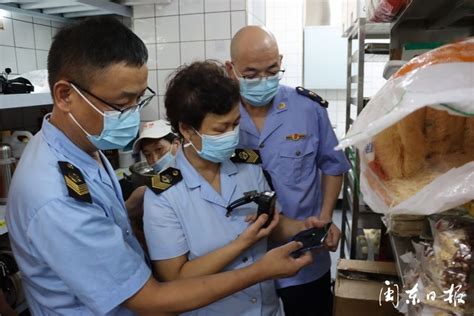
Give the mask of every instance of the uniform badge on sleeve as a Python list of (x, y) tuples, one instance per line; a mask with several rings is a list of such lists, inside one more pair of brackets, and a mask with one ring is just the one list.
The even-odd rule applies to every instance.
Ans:
[(158, 174), (150, 178), (150, 180), (147, 186), (156, 194), (159, 194), (167, 190), (174, 185), (182, 180), (182, 175), (179, 169), (173, 168), (174, 167), (169, 167)]
[(92, 203), (91, 196), (87, 185), (85, 181), (82, 173), (79, 169), (69, 162), (63, 161), (58, 161), (59, 166), (65, 180), (69, 195), (74, 198), (85, 202)]
[(258, 150), (248, 149), (236, 149), (230, 160), (235, 163), (242, 163), (257, 164), (261, 164), (262, 162), (259, 151)]
[(329, 103), (316, 93), (300, 86), (296, 87), (297, 94), (299, 94), (305, 96), (318, 103), (323, 107), (328, 108)]

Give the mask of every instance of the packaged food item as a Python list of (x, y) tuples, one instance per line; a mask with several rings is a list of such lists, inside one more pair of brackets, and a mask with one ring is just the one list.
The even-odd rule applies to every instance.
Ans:
[[(465, 315), (472, 315), (474, 312), (474, 261), (472, 250), (474, 246), (474, 220), (468, 217), (450, 216), (434, 216), (430, 218), (431, 228), (434, 240), (433, 245), (425, 248), (425, 252), (421, 267), (422, 268), (424, 295), (423, 302), (428, 305), (440, 308)], [(431, 292), (436, 293), (436, 299), (431, 300), (427, 295)]]
[(368, 13), (367, 15), (370, 22), (392, 22), (400, 11), (404, 9), (407, 3), (407, 0), (367, 0), (366, 5)]
[(474, 39), (469, 39), (464, 41), (444, 46), (417, 57), (406, 64), (386, 82), (384, 86), (371, 100), (361, 113), (345, 137), (340, 142), (339, 149), (355, 144), (360, 154), (361, 168), (360, 183), (364, 201), (375, 211), (380, 213), (426, 215), (441, 212), (474, 200), (474, 75)]

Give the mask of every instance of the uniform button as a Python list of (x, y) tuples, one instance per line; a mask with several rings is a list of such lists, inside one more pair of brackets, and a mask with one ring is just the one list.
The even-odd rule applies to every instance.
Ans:
[(130, 232), (127, 228), (126, 233), (127, 236), (128, 234), (129, 236)]
[(255, 298), (253, 298), (249, 301), (254, 304), (257, 302), (257, 299)]
[(259, 146), (259, 148), (264, 148), (265, 144), (264, 146), (264, 143), (261, 143)]
[(300, 156), (301, 154), (301, 150), (300, 152), (299, 150), (295, 152), (296, 156)]
[(242, 263), (243, 261), (244, 263), (248, 261), (248, 257), (243, 257), (242, 259)]

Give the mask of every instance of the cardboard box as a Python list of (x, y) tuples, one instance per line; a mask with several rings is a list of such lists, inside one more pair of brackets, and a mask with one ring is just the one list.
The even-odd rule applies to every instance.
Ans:
[[(389, 287), (396, 292), (396, 288), (393, 283), (388, 287), (384, 282), (387, 280), (392, 281), (397, 279), (397, 272), (394, 263), (388, 262), (365, 261), (340, 259), (338, 263), (335, 287), (335, 296), (334, 301), (333, 316), (364, 316), (368, 315), (373, 316), (395, 316), (404, 315), (397, 311), (391, 302), (386, 302), (384, 295)], [(400, 284), (399, 291), (402, 291)], [(382, 302), (380, 307), (379, 300)], [(394, 299), (398, 300), (398, 296)], [(394, 304), (398, 301), (394, 301)]]

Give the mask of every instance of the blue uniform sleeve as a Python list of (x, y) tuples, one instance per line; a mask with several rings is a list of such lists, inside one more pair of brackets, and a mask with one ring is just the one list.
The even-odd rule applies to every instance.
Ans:
[(328, 175), (337, 176), (347, 172), (350, 168), (349, 162), (347, 160), (343, 151), (334, 149), (338, 144), (337, 138), (331, 126), (329, 118), (326, 110), (318, 107), (317, 111), (318, 119), (319, 125), (318, 123), (319, 145), (317, 158), (317, 164), (322, 173)]
[(120, 228), (109, 218), (105, 216), (104, 210), (96, 205), (77, 201), (68, 197), (51, 201), (39, 209), (31, 220), (27, 230), (27, 235), (33, 251), (46, 262), (49, 266), (68, 287), (70, 291), (84, 304), (97, 314), (105, 314), (115, 308), (139, 291), (150, 277), (151, 273), (143, 257), (131, 248), (125, 240), (126, 237)]
[(187, 253), (189, 248), (182, 226), (175, 211), (163, 194), (157, 195), (147, 187), (144, 198), (144, 218), (143, 216), (145, 238), (151, 260), (163, 260), (177, 257)]

